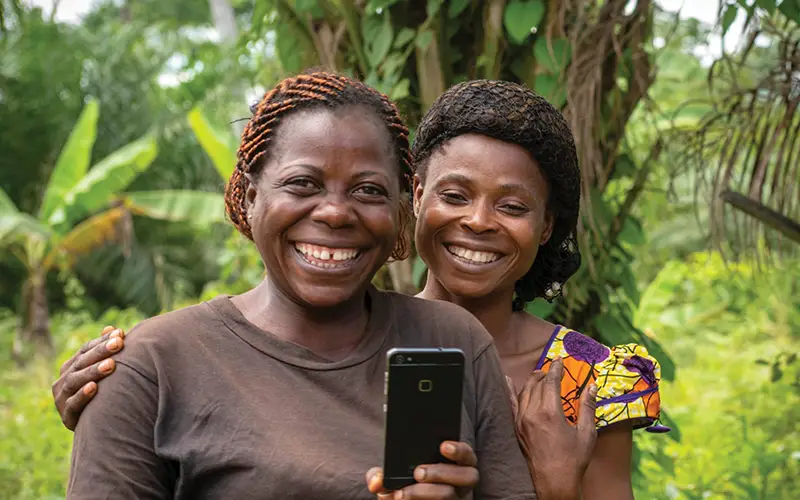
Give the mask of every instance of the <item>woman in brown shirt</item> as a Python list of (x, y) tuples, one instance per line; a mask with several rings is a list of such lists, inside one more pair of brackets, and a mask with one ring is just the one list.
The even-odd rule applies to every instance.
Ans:
[[(472, 315), (455, 305), (382, 292), (370, 286), (371, 278), (390, 256), (405, 258), (409, 243), (404, 231), (411, 171), (407, 132), (394, 105), (384, 96), (356, 81), (323, 72), (286, 79), (262, 98), (244, 132), (235, 171), (226, 188), (226, 208), (231, 221), (259, 250), (268, 273), (262, 284), (239, 296), (223, 297), (146, 320), (134, 328), (125, 349), (115, 357), (115, 376), (106, 380), (76, 426), (67, 499), (120, 498), (365, 499), (374, 497), (363, 481), (366, 470), (382, 461), (384, 353), (396, 346), (440, 346), (461, 348), (466, 356), (462, 443), (442, 443), (442, 453), (456, 464), (429, 464), (414, 471), (419, 482), (395, 493), (395, 498), (432, 498), (535, 499), (532, 484), (516, 438), (498, 355), (487, 332)], [(380, 491), (380, 476), (372, 472), (370, 489)]]

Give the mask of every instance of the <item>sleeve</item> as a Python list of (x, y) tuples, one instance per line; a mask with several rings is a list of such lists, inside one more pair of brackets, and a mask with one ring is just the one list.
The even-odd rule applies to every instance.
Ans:
[(170, 463), (159, 457), (154, 450), (154, 429), (158, 411), (158, 385), (128, 365), (118, 362), (114, 375), (105, 379), (98, 389), (98, 393), (81, 416), (74, 435), (71, 467), (67, 495), (68, 500), (142, 499), (147, 500), (168, 499), (173, 497), (173, 480)]
[(598, 387), (596, 419), (598, 429), (623, 421), (632, 421), (634, 429), (650, 426), (660, 418), (660, 399), (659, 386), (661, 375), (660, 365), (656, 359), (650, 355), (645, 347), (637, 344), (627, 344), (611, 348), (611, 355), (597, 367), (597, 383)]
[(517, 440), (506, 379), (502, 371), (498, 354), (494, 345), (490, 344), (475, 360), (473, 367), (476, 387), (477, 409), (476, 451), (480, 480), (475, 494), (475, 499), (535, 500), (536, 498), (528, 466)]

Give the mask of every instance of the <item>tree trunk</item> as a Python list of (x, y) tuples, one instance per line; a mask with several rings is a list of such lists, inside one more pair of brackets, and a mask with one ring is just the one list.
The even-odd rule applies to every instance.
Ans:
[(23, 318), (18, 328), (18, 333), (13, 346), (13, 356), (18, 362), (22, 362), (31, 351), (36, 354), (49, 356), (53, 354), (53, 342), (50, 330), (49, 317), (49, 309), (46, 290), (46, 271), (36, 269), (32, 271), (30, 276), (24, 285), (22, 296)]

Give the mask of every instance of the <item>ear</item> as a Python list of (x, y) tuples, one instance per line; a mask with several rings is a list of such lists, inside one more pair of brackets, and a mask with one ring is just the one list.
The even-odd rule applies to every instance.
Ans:
[(544, 217), (544, 222), (540, 239), (540, 246), (545, 245), (549, 240), (551, 238), (554, 227), (555, 221), (555, 217), (551, 211), (547, 210)]
[(413, 206), (414, 214), (418, 219), (420, 207), (422, 197), (424, 192), (423, 181), (419, 175), (415, 173), (413, 180)]
[(248, 183), (245, 194), (245, 207), (248, 211), (255, 202), (257, 195), (257, 189), (255, 180), (251, 174), (245, 173), (245, 178), (247, 179)]

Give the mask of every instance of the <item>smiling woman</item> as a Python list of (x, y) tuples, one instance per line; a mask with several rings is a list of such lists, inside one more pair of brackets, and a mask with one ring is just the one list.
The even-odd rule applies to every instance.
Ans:
[[(237, 165), (226, 189), (227, 212), (238, 230), (256, 244), (268, 272), (262, 284), (240, 296), (226, 296), (147, 320), (132, 330), (124, 351), (105, 361), (107, 373), (116, 370), (97, 392), (95, 359), (79, 356), (67, 362), (64, 390), (75, 394), (65, 405), (81, 405), (94, 395), (76, 427), (68, 499), (118, 498), (367, 499), (383, 489), (380, 471), (372, 469), (366, 485), (365, 473), (382, 459), (384, 368), (388, 349), (403, 346), (460, 348), (466, 357), (461, 442), (442, 442), (441, 453), (451, 464), (423, 464), (413, 471), (418, 483), (402, 489), (406, 498), (441, 499), (465, 495), (474, 487), (476, 498), (535, 499), (523, 455), (516, 441), (499, 358), (487, 332), (469, 313), (453, 305), (376, 291), (369, 283), (390, 256), (405, 258), (409, 245), (406, 230), (411, 170), (407, 130), (389, 99), (359, 82), (328, 73), (310, 73), (285, 80), (262, 98), (243, 134)], [(114, 337), (107, 344), (108, 351), (120, 351), (123, 339)]]

